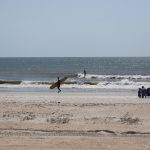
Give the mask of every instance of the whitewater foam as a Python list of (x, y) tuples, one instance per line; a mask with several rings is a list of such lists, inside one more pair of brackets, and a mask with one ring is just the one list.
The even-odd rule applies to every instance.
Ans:
[[(95, 79), (93, 78), (102, 79), (150, 79), (150, 76), (148, 75), (99, 75), (91, 74), (87, 74), (85, 78), (88, 79)], [(84, 74), (80, 73), (78, 73), (78, 78), (84, 78)]]
[[(67, 79), (63, 85), (61, 85), (62, 88), (66, 88), (73, 89), (71, 88), (85, 89), (89, 88), (90, 89), (130, 89), (137, 89), (142, 86), (145, 86), (146, 88), (150, 87), (150, 76), (134, 75), (100, 75), (88, 74), (84, 79), (84, 75), (79, 73), (77, 77), (69, 78)], [(0, 88), (41, 88), (45, 89), (50, 87), (49, 86), (55, 81), (21, 81), (15, 80), (17, 81), (7, 80), (0, 80)]]

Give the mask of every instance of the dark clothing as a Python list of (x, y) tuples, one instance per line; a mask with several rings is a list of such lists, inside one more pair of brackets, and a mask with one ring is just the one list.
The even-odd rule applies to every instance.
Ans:
[(84, 79), (86, 75), (86, 71), (84, 69)]
[(143, 99), (145, 97), (146, 98), (147, 91), (144, 87), (141, 89), (141, 94)]
[(60, 82), (59, 77), (57, 83), (58, 93), (61, 92), (60, 87)]
[(138, 93), (138, 97), (141, 98), (142, 94), (141, 89), (139, 87)]
[(146, 94), (144, 95), (146, 99), (147, 93), (147, 89), (145, 89), (144, 93)]
[(60, 87), (60, 80), (58, 79), (57, 83), (57, 87)]
[(150, 96), (150, 88), (147, 88), (147, 96)]

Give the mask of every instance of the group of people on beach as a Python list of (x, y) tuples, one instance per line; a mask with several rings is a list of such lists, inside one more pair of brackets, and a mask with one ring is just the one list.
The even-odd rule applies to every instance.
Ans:
[(138, 97), (141, 98), (146, 98), (146, 96), (150, 96), (150, 88), (146, 89), (143, 85), (142, 88), (139, 88), (138, 93)]

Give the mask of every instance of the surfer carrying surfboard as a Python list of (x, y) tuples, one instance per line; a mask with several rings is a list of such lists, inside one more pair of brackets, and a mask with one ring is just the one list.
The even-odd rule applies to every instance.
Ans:
[(69, 77), (65, 76), (62, 78), (60, 80), (58, 76), (57, 79), (58, 79), (57, 82), (52, 83), (52, 86), (51, 84), (49, 88), (52, 89), (56, 88), (57, 86), (58, 92), (58, 93), (61, 92), (60, 87), (60, 85), (64, 83), (64, 81)]
[(61, 92), (60, 87), (60, 83), (61, 85), (60, 80), (58, 76), (57, 86), (58, 90), (58, 93)]

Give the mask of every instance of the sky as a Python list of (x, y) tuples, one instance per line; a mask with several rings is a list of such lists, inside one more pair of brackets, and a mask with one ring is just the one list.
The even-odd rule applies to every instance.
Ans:
[(0, 0), (0, 57), (135, 57), (150, 57), (150, 8), (149, 10), (150, 0)]

